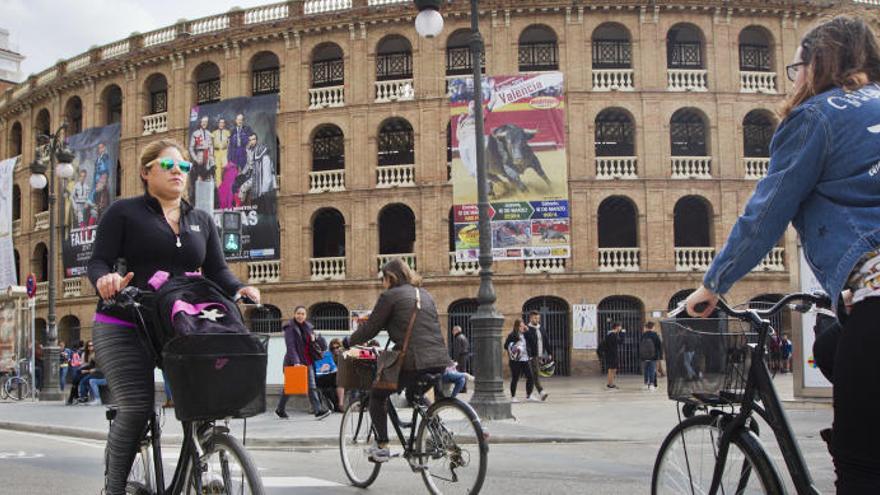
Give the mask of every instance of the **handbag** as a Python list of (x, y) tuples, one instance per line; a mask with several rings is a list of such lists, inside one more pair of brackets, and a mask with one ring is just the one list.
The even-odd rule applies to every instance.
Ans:
[(420, 293), (418, 288), (416, 288), (416, 304), (408, 323), (404, 339), (404, 343), (401, 351), (387, 349), (391, 342), (390, 338), (383, 352), (378, 356), (377, 363), (377, 374), (373, 386), (375, 389), (397, 391), (399, 387), (399, 377), (407, 351), (415, 320), (420, 308)]
[(306, 395), (308, 391), (308, 371), (306, 366), (302, 365), (296, 365), (292, 366), (284, 366), (284, 395)]

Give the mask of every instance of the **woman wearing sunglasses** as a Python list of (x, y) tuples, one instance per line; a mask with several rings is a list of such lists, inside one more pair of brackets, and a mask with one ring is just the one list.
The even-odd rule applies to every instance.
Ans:
[[(144, 188), (144, 195), (116, 200), (102, 216), (95, 237), (93, 253), (88, 265), (88, 275), (103, 300), (112, 298), (129, 283), (146, 290), (149, 278), (159, 269), (176, 275), (201, 269), (203, 275), (217, 283), (229, 294), (241, 294), (259, 302), (260, 294), (256, 288), (244, 286), (230, 271), (223, 256), (220, 239), (210, 214), (194, 208), (182, 198), (187, 188), (187, 175), (193, 166), (185, 158), (185, 151), (178, 142), (163, 139), (147, 144), (141, 155), (139, 171)], [(96, 348), (102, 359), (102, 369), (117, 402), (118, 412), (108, 438), (110, 452), (106, 485), (106, 494), (124, 494), (126, 480), (138, 447), (137, 441), (154, 406), (153, 362), (139, 340), (133, 323), (96, 311), (93, 337)], [(115, 265), (124, 258), (127, 274), (121, 275)]]

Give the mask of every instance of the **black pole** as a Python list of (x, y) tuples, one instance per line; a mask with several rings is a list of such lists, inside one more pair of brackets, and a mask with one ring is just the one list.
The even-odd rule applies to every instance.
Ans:
[(482, 65), (483, 41), (479, 29), (478, 0), (470, 0), (472, 33), (470, 44), (473, 72), (473, 94), (477, 159), (477, 170), (480, 285), (477, 298), (479, 304), (476, 314), (471, 317), (476, 362), (475, 369), (475, 391), (470, 403), (482, 419), (505, 419), (512, 418), (510, 401), (503, 392), (502, 348), (501, 338), (504, 319), (494, 306), (496, 299), (492, 278), (493, 273), (491, 269), (493, 263), (486, 166), (482, 87)]
[(44, 347), (43, 358), (44, 365), (43, 374), (43, 388), (40, 395), (40, 400), (60, 400), (64, 397), (60, 390), (59, 375), (60, 356), (56, 320), (56, 286), (55, 259), (57, 255), (56, 241), (55, 208), (56, 199), (55, 192), (55, 170), (57, 159), (57, 153), (63, 145), (63, 132), (66, 127), (66, 122), (58, 129), (54, 135), (49, 136), (49, 143), (47, 147), (49, 155), (48, 186), (49, 214), (48, 276), (48, 297), (47, 322), (48, 344)]

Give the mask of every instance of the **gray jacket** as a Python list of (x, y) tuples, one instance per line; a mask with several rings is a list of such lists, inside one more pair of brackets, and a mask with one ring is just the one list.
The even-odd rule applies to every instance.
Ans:
[[(416, 288), (407, 283), (387, 290), (379, 298), (366, 323), (349, 337), (349, 342), (353, 345), (365, 343), (376, 336), (380, 330), (385, 329), (398, 350), (402, 350), (408, 323), (416, 306)], [(433, 299), (425, 289), (419, 287), (421, 303), (421, 307), (416, 317), (403, 367), (409, 370), (421, 370), (433, 368), (445, 368), (451, 364), (440, 328), (438, 313)]]

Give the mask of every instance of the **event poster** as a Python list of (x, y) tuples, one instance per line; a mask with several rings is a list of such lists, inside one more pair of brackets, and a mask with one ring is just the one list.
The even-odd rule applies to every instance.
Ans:
[(120, 123), (102, 127), (90, 128), (69, 137), (65, 141), (74, 155), (74, 174), (72, 178), (64, 182), (63, 195), (64, 207), (62, 243), (65, 277), (74, 277), (84, 275), (91, 256), (98, 224), (103, 213), (116, 197), (116, 177), (119, 155)]
[(17, 285), (17, 277), (14, 253), (12, 225), (13, 219), (12, 204), (14, 173), (20, 157), (15, 157), (0, 161), (0, 290), (13, 285)]
[(597, 318), (597, 305), (593, 304), (572, 304), (573, 332), (573, 349), (596, 349), (598, 345)]
[[(813, 345), (815, 341), (815, 335), (814, 328), (816, 320), (816, 313), (811, 311), (801, 315), (801, 352), (804, 381), (804, 387), (831, 388), (832, 384), (828, 381), (818, 368), (813, 355)], [(801, 292), (810, 293), (818, 291), (824, 291), (809, 266), (800, 245), (798, 249), (800, 281)]]
[[(548, 73), (483, 78), (485, 134), (485, 156), (489, 193), (493, 258), (497, 260), (570, 257), (570, 229), (566, 154), (563, 75), (559, 71)], [(460, 261), (477, 260), (479, 249), (475, 120), (473, 101), (473, 81), (470, 77), (450, 81), (453, 200), (456, 255)]]
[[(277, 217), (277, 193), (278, 153), (276, 135), (276, 117), (278, 109), (278, 94), (236, 98), (210, 104), (195, 106), (191, 109), (187, 146), (193, 166), (190, 176), (188, 196), (195, 207), (212, 213), (222, 236), (227, 260), (240, 260), (277, 259), (280, 253), (280, 235)], [(231, 226), (222, 221), (223, 212), (240, 213), (240, 242), (230, 244), (229, 229), (239, 230), (238, 226)]]

